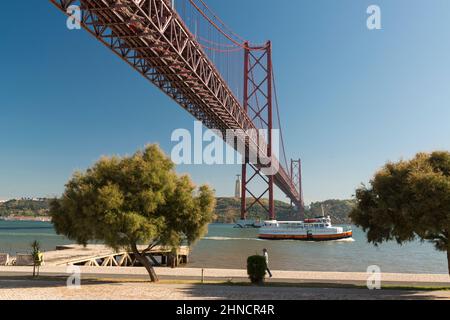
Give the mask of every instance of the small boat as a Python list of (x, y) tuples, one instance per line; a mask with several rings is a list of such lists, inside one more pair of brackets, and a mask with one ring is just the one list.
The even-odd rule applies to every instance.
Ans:
[(344, 229), (344, 227), (332, 227), (330, 215), (326, 217), (319, 217), (312, 219), (306, 219), (303, 221), (289, 221), (283, 222), (275, 221), (266, 221), (263, 226), (259, 231), (259, 238), (266, 240), (292, 240), (315, 241), (330, 241), (351, 238), (353, 234), (351, 229)]
[(264, 223), (259, 221), (251, 220), (238, 220), (236, 223), (235, 228), (240, 228), (245, 229), (256, 228), (254, 229), (261, 228), (264, 224)]

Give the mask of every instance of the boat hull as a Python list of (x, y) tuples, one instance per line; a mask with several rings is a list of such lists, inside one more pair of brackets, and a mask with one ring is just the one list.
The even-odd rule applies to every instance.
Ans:
[(288, 240), (311, 241), (331, 241), (352, 238), (352, 231), (345, 232), (336, 234), (315, 234), (317, 235), (312, 234), (308, 235), (301, 234), (273, 234), (267, 233), (268, 234), (261, 233), (258, 237), (263, 240)]

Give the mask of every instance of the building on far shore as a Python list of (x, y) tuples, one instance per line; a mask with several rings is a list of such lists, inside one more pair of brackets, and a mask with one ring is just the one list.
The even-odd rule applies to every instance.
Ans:
[(240, 199), (242, 194), (241, 187), (241, 175), (237, 175), (237, 178), (235, 184), (235, 197), (236, 199)]
[(51, 222), (51, 217), (47, 216), (3, 216), (5, 217), (0, 217), (0, 220), (7, 221), (24, 221), (43, 222)]

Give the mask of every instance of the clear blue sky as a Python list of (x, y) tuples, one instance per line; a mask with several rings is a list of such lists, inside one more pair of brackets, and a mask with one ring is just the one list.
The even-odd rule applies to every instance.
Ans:
[[(288, 154), (293, 157), (302, 157), (304, 164), (304, 189), (307, 202), (333, 198), (349, 198), (360, 183), (368, 181), (375, 171), (387, 161), (410, 157), (419, 151), (450, 148), (450, 2), (446, 0), (415, 1), (411, 0), (277, 0), (209, 0), (207, 1), (236, 32), (258, 43), (270, 38), (274, 44), (274, 59)], [(0, 84), (0, 199), (25, 196), (59, 195), (74, 170), (86, 168), (102, 155), (129, 154), (148, 143), (158, 142), (168, 153), (174, 144), (169, 141), (172, 129), (193, 127), (192, 117), (152, 86), (84, 31), (71, 32), (66, 29), (64, 16), (46, 1), (7, 1), (2, 4), (0, 54), (1, 61)], [(210, 183), (220, 195), (233, 195), (234, 174), (239, 173), (239, 167), (215, 166), (183, 166), (178, 171), (190, 173), (197, 183)], [(371, 3), (381, 6), (383, 31), (369, 31), (366, 27), (366, 9)]]

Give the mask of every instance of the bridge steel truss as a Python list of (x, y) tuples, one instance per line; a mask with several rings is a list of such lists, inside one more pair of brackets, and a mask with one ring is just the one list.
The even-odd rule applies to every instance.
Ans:
[[(171, 0), (48, 0), (69, 17), (71, 12), (68, 8), (74, 5), (81, 9), (81, 26), (118, 56), (210, 129), (220, 130), (225, 138), (227, 130), (235, 130), (239, 133), (257, 129), (246, 109), (242, 106), (194, 36), (171, 5)], [(285, 168), (279, 165), (279, 169), (274, 175), (268, 176), (271, 197), (269, 203), (271, 216), (274, 217), (273, 202), (273, 183), (299, 207), (302, 203), (301, 194)], [(245, 144), (248, 151), (259, 155), (266, 154), (269, 159), (264, 159), (263, 163), (279, 164), (278, 159), (270, 154), (271, 143), (245, 134), (238, 134), (238, 138)], [(264, 167), (257, 163), (252, 165), (258, 173)], [(254, 197), (259, 201), (261, 197)]]
[(303, 189), (302, 180), (303, 180), (302, 173), (302, 163), (301, 159), (297, 159), (299, 160), (291, 160), (291, 169), (290, 171), (291, 175), (291, 179), (299, 192), (301, 201), (300, 205), (298, 207), (300, 215), (304, 217), (305, 212), (304, 211)]
[[(272, 68), (271, 52), (272, 48), (270, 41), (263, 47), (255, 47), (251, 48), (248, 43), (245, 44), (244, 65), (244, 96), (243, 107), (247, 114), (251, 116), (253, 123), (258, 122), (260, 125), (259, 129), (267, 129), (267, 144), (268, 142), (267, 154), (270, 158), (272, 154), (273, 139), (272, 134), (273, 125)], [(251, 208), (257, 205), (266, 210), (270, 219), (275, 219), (274, 196), (274, 175), (266, 175), (261, 172), (261, 166), (257, 166), (251, 162), (247, 153), (242, 168), (242, 174), (241, 219), (246, 220)], [(263, 190), (257, 194), (255, 190), (252, 190), (251, 183), (257, 178), (263, 182), (264, 186)], [(261, 200), (268, 195), (268, 205)], [(249, 168), (252, 174), (248, 175)], [(249, 198), (246, 197), (249, 193)]]

